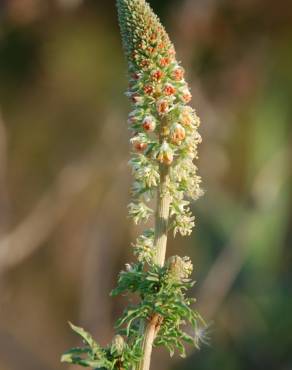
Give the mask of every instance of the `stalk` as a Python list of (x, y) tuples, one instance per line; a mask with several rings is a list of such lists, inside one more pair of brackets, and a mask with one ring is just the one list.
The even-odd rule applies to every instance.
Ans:
[(145, 334), (144, 332), (143, 349), (143, 353), (141, 361), (138, 367), (138, 370), (149, 370), (150, 368), (153, 345), (155, 338), (159, 330), (160, 324), (160, 319), (159, 315), (155, 314), (150, 320), (150, 321), (146, 327)]
[[(160, 169), (160, 185), (157, 192), (157, 202), (155, 220), (155, 237), (154, 244), (156, 248), (156, 252), (154, 262), (161, 267), (164, 265), (165, 261), (167, 243), (167, 239), (169, 216), (169, 211), (171, 198), (166, 190), (168, 177), (169, 168), (161, 164)], [(150, 320), (145, 330), (142, 351), (143, 355), (140, 363), (137, 370), (149, 370), (150, 368), (153, 345), (156, 335), (159, 331), (161, 318), (157, 313)]]
[(154, 262), (158, 265), (163, 266), (165, 262), (166, 251), (167, 243), (167, 237), (169, 217), (169, 211), (171, 198), (166, 189), (167, 185), (169, 168), (161, 164), (160, 169), (160, 185), (157, 194), (157, 205), (155, 219), (155, 237), (154, 244), (156, 249), (156, 253)]

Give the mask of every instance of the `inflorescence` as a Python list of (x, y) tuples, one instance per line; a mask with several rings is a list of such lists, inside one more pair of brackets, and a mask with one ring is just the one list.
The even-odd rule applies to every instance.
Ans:
[[(147, 222), (154, 213), (149, 203), (156, 195), (161, 179), (161, 169), (166, 167), (168, 173), (166, 186), (163, 191), (169, 196), (170, 202), (169, 215), (170, 219), (169, 228), (173, 230), (173, 234), (190, 235), (194, 226), (194, 218), (190, 210), (190, 200), (199, 198), (202, 193), (200, 186), (201, 179), (197, 174), (197, 168), (193, 161), (197, 159), (197, 147), (201, 140), (198, 130), (200, 121), (194, 109), (189, 106), (192, 96), (185, 78), (185, 71), (177, 60), (174, 47), (159, 20), (145, 0), (117, 0), (120, 27), (129, 70), (129, 88), (126, 94), (132, 102), (132, 110), (128, 118), (128, 123), (131, 134), (132, 153), (130, 163), (132, 167), (134, 179), (132, 190), (133, 199), (129, 206), (129, 213), (136, 224)], [(199, 348), (198, 333), (203, 321), (197, 312), (191, 307), (194, 300), (186, 297), (186, 291), (194, 285), (190, 278), (193, 267), (189, 257), (170, 257), (162, 267), (155, 263), (155, 233), (153, 229), (146, 229), (133, 245), (137, 261), (131, 264), (127, 264), (125, 270), (120, 273), (117, 287), (113, 290), (112, 295), (125, 294), (134, 294), (139, 297), (139, 304), (128, 306), (116, 324), (116, 334), (111, 344), (105, 348), (101, 348), (86, 331), (71, 324), (72, 329), (83, 338), (86, 347), (72, 349), (63, 355), (62, 361), (101, 369), (133, 369), (143, 356), (142, 350), (143, 332), (141, 335), (141, 322), (148, 323), (154, 316), (157, 320), (157, 330), (154, 346), (163, 345), (167, 347), (172, 355), (177, 348), (183, 357), (185, 353), (183, 342), (188, 342)], [(185, 332), (184, 327), (188, 321), (193, 328), (193, 335)]]

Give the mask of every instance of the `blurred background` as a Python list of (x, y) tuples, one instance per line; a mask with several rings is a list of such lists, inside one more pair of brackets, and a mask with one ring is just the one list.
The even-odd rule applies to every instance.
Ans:
[[(59, 362), (61, 352), (81, 343), (68, 327), (68, 320), (91, 331), (103, 346), (111, 341), (114, 322), (127, 302), (110, 298), (109, 291), (114, 287), (119, 270), (132, 258), (130, 244), (139, 232), (126, 217), (130, 183), (128, 134), (126, 122), (129, 104), (123, 93), (127, 87), (126, 65), (122, 52), (114, 0), (0, 0), (0, 370), (37, 370), (78, 369)], [(201, 132), (204, 141), (200, 148), (199, 167), (206, 195), (193, 205), (197, 225), (191, 238), (170, 240), (169, 254), (190, 255), (194, 261), (196, 285), (192, 293), (198, 300), (197, 307), (210, 324), (208, 345), (195, 352), (189, 351), (188, 360), (170, 359), (165, 350), (155, 350), (152, 370), (218, 370), (292, 370), (292, 199), (291, 194), (292, 46), (292, 6), (291, 1), (251, 0), (149, 0), (163, 21), (177, 47), (178, 58), (182, 61), (192, 87), (193, 102), (202, 120)]]

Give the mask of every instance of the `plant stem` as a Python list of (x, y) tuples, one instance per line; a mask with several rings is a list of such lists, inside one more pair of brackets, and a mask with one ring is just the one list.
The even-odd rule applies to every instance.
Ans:
[[(163, 266), (165, 261), (167, 241), (167, 236), (169, 216), (169, 211), (171, 198), (167, 192), (168, 173), (169, 171), (165, 165), (160, 165), (160, 185), (157, 194), (157, 204), (155, 220), (155, 239), (154, 244), (156, 248), (156, 253), (154, 261), (157, 265)], [(145, 330), (142, 351), (144, 353), (138, 368), (140, 370), (149, 370), (150, 368), (152, 350), (154, 341), (160, 327), (160, 317), (158, 314), (154, 314), (147, 325)]]
[(159, 322), (160, 320), (160, 316), (156, 314), (154, 314), (147, 326), (144, 334), (143, 347), (143, 356), (139, 365), (138, 369), (141, 370), (149, 370), (150, 368), (152, 350), (154, 341), (157, 333), (158, 333), (160, 326)]
[(155, 239), (154, 244), (156, 248), (156, 253), (154, 262), (159, 265), (163, 267), (165, 261), (167, 241), (168, 223), (169, 220), (170, 196), (167, 192), (168, 173), (169, 171), (165, 165), (160, 165), (160, 185), (158, 190), (157, 199), (157, 205), (155, 221)]

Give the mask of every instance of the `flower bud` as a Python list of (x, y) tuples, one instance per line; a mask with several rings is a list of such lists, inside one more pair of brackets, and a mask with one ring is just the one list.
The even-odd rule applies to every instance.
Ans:
[(192, 108), (188, 106), (184, 106), (182, 110), (180, 116), (180, 121), (184, 126), (191, 127), (194, 122), (194, 113)]
[(138, 104), (136, 103), (141, 103), (143, 100), (143, 96), (142, 98), (139, 94), (135, 93), (131, 95), (131, 99), (133, 103)]
[(144, 142), (139, 139), (139, 137), (135, 137), (131, 139), (131, 143), (132, 143), (134, 149), (138, 152), (143, 152), (145, 151), (147, 147), (147, 143)]
[(153, 72), (152, 75), (151, 74), (153, 80), (158, 81), (163, 77), (163, 72), (159, 70), (157, 70)]
[(175, 94), (176, 90), (172, 84), (167, 83), (164, 87), (164, 89), (163, 90), (166, 95), (170, 96), (174, 94)]
[(154, 90), (153, 87), (154, 86), (148, 85), (147, 84), (144, 88), (144, 90), (145, 94), (150, 95), (152, 94)]
[(185, 130), (182, 125), (176, 123), (172, 126), (171, 131), (171, 139), (172, 143), (179, 145), (181, 144), (181, 143), (185, 138)]
[(157, 101), (157, 105), (156, 103), (158, 113), (161, 115), (167, 114), (169, 111), (169, 104), (167, 100), (165, 99), (161, 99)]
[(172, 77), (175, 81), (179, 81), (183, 80), (184, 76), (184, 72), (185, 73), (183, 68), (179, 66), (177, 66), (177, 68), (176, 66), (172, 72)]
[(170, 63), (170, 59), (167, 57), (163, 57), (165, 58), (161, 58), (159, 61), (159, 63), (161, 67), (165, 67), (169, 65)]
[(146, 116), (143, 121), (143, 127), (146, 132), (152, 132), (154, 131), (156, 127), (156, 123), (154, 117), (152, 116)]
[(188, 87), (185, 87), (180, 90), (182, 94), (182, 98), (183, 102), (188, 103), (191, 101), (192, 97), (191, 93)]
[(164, 141), (162, 145), (158, 154), (157, 158), (159, 162), (166, 165), (170, 165), (173, 161), (173, 152), (168, 143)]
[(140, 80), (138, 79), (142, 76), (141, 75), (140, 73), (136, 73), (136, 72), (131, 75), (131, 76), (133, 80)]
[(142, 68), (148, 67), (150, 63), (149, 60), (144, 59), (144, 60), (141, 61), (140, 64)]
[(171, 47), (168, 52), (169, 56), (173, 58), (175, 57), (176, 53), (175, 49), (173, 48), (175, 47)]
[(136, 151), (140, 152), (144, 152), (146, 150), (147, 146), (147, 144), (145, 143), (137, 142), (134, 144), (134, 149), (135, 147)]

